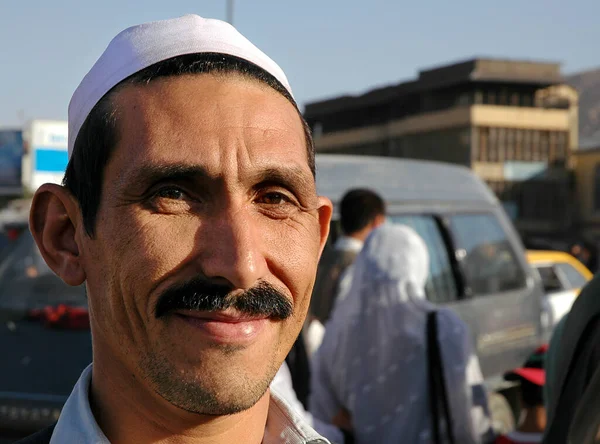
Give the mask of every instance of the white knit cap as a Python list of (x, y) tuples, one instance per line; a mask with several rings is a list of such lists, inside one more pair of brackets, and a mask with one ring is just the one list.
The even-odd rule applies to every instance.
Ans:
[(213, 19), (206, 19), (196, 15), (187, 15), (179, 18), (153, 22), (130, 27), (117, 35), (84, 78), (74, 93), (69, 105), (68, 116), (68, 152), (71, 157), (76, 138), (85, 120), (93, 108), (105, 94), (124, 79), (158, 62), (182, 55), (197, 53), (217, 53), (235, 56), (246, 60), (260, 67), (272, 75), (292, 94), (291, 88), (283, 71), (279, 66), (228, 23)]

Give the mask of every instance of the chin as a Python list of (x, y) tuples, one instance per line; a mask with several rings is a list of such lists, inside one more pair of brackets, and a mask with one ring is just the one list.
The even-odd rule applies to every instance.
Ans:
[(251, 408), (263, 397), (281, 364), (276, 358), (269, 359), (268, 354), (247, 353), (249, 350), (215, 349), (204, 352), (197, 363), (175, 363), (163, 357), (155, 356), (145, 359), (143, 363), (143, 374), (156, 393), (171, 404), (188, 412), (206, 415), (228, 415), (237, 413)]

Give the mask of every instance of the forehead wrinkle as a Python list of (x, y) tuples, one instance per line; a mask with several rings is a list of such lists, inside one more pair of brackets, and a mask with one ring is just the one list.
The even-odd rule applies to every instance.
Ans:
[[(201, 79), (186, 76), (185, 78), (159, 80), (142, 88), (137, 85), (131, 85), (121, 91), (116, 98), (127, 112), (131, 123), (128, 127), (128, 137), (121, 149), (127, 149), (127, 144), (134, 143), (138, 147), (129, 147), (136, 156), (159, 156), (168, 162), (173, 145), (178, 145), (187, 155), (178, 156), (182, 162), (197, 160), (198, 150), (207, 151), (201, 156), (208, 162), (203, 168), (232, 168), (231, 174), (242, 174), (243, 164), (249, 166), (260, 161), (260, 157), (265, 154), (264, 147), (270, 145), (272, 154), (284, 161), (298, 154), (308, 163), (304, 130), (299, 114), (286, 99), (259, 83), (240, 83), (245, 89), (251, 91), (253, 86), (263, 90), (259, 97), (262, 101), (266, 97), (285, 104), (276, 120), (259, 109), (249, 109), (223, 97), (219, 100), (203, 101), (202, 111), (196, 110), (189, 114), (189, 102), (195, 94), (182, 86), (190, 81), (195, 82)], [(123, 170), (123, 175), (119, 174), (119, 184), (123, 186), (131, 182), (133, 163)], [(228, 119), (216, 118), (225, 114), (237, 114), (237, 118)], [(210, 76), (200, 76), (209, 84), (215, 79)], [(225, 97), (234, 94), (237, 90), (226, 90)], [(240, 130), (237, 136), (227, 138), (227, 133), (233, 135)], [(168, 96), (170, 100), (165, 100), (161, 92)], [(226, 156), (232, 162), (227, 167)], [(164, 139), (165, 133), (170, 134), (170, 138)], [(231, 145), (223, 146), (220, 150), (217, 145)]]

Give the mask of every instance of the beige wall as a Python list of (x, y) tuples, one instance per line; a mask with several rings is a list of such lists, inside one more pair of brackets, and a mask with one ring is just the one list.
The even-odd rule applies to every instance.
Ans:
[(471, 117), (472, 121), (475, 126), (506, 127), (510, 128), (540, 130), (561, 130), (565, 131), (569, 130), (569, 114), (567, 110), (535, 108), (499, 106), (487, 105), (476, 105), (471, 107)]
[(482, 179), (490, 181), (500, 181), (504, 180), (504, 164), (497, 162), (472, 162), (472, 171)]
[(376, 142), (412, 133), (419, 133), (455, 127), (476, 126), (489, 126), (528, 129), (551, 130), (569, 130), (572, 120), (569, 110), (517, 107), (486, 105), (475, 105), (468, 107), (462, 107), (443, 111), (428, 113), (390, 122), (385, 124), (325, 134), (314, 139), (317, 150), (326, 149), (342, 148), (346, 146)]

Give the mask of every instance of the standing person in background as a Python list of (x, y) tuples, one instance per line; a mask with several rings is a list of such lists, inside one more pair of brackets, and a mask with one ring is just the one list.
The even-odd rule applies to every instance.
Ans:
[[(373, 231), (353, 266), (352, 281), (346, 297), (337, 303), (328, 323), (323, 342), (312, 361), (310, 411), (318, 419), (338, 424), (341, 415), (352, 425), (345, 430), (359, 444), (366, 443), (435, 443), (436, 424), (445, 423), (453, 435), (455, 443), (467, 444), (493, 441), (486, 396), (478, 362), (471, 345), (471, 336), (465, 323), (451, 310), (434, 306), (426, 300), (425, 286), (429, 273), (429, 256), (426, 244), (411, 227), (389, 224)], [(449, 413), (445, 422), (439, 414), (438, 400), (447, 399)], [(433, 391), (441, 385), (432, 383), (432, 374), (444, 380), (445, 389)], [(436, 325), (437, 331), (432, 334), (430, 324)]]
[(528, 358), (523, 367), (515, 369), (505, 375), (505, 379), (509, 381), (516, 381), (520, 382), (521, 420), (516, 430), (505, 435), (498, 437), (496, 444), (532, 444), (541, 443), (546, 425), (546, 410), (544, 405), (543, 388), (545, 384), (546, 378), (544, 367), (545, 357), (548, 347), (544, 346), (539, 348)]
[(320, 261), (312, 299), (310, 312), (320, 323), (325, 324), (329, 317), (340, 289), (344, 272), (354, 261), (363, 246), (365, 240), (372, 230), (385, 222), (385, 204), (382, 198), (375, 192), (367, 189), (354, 189), (347, 192), (341, 200), (340, 209), (340, 220), (343, 236), (338, 239), (333, 247), (326, 250)]
[[(345, 292), (350, 282), (350, 276), (349, 269), (362, 248), (365, 240), (372, 230), (385, 222), (385, 204), (383, 199), (374, 191), (367, 189), (351, 189), (343, 197), (340, 204), (340, 223), (344, 235), (338, 239), (333, 248), (326, 248), (319, 263), (316, 280), (310, 307), (303, 334), (299, 337), (287, 360), (293, 379), (294, 386), (301, 402), (305, 405), (305, 399), (303, 395), (310, 391), (310, 370), (307, 365), (309, 359), (320, 345), (325, 332), (324, 325), (329, 317), (338, 295)], [(305, 356), (302, 351), (307, 351)]]
[(594, 250), (588, 242), (580, 242), (573, 244), (570, 250), (570, 254), (578, 260), (592, 272), (592, 274), (595, 274), (597, 270), (597, 255)]

